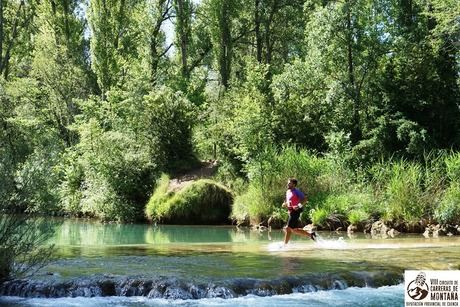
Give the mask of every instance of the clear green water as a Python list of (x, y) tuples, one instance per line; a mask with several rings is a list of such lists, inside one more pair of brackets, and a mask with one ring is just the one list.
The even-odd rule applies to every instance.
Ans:
[(350, 237), (345, 233), (320, 233), (321, 241), (317, 243), (305, 238), (295, 237), (287, 248), (278, 248), (283, 236), (282, 230), (258, 232), (232, 227), (198, 226), (155, 226), (144, 224), (119, 225), (115, 224), (104, 224), (79, 220), (65, 220), (59, 228), (51, 242), (56, 245), (57, 250), (54, 260), (40, 272), (37, 278), (67, 278), (102, 274), (109, 275), (138, 276), (170, 276), (208, 280), (245, 277), (258, 278), (273, 278), (289, 275), (298, 275), (314, 272), (338, 272), (346, 270), (355, 270), (359, 271), (388, 269), (402, 272), (406, 269), (460, 269), (460, 237), (424, 238), (421, 234), (407, 235), (400, 235), (395, 238), (377, 239), (361, 234)]
[[(194, 282), (213, 282), (225, 284), (226, 280), (249, 279), (274, 280), (288, 276), (304, 276), (353, 272), (375, 273), (376, 278), (385, 272), (395, 272), (402, 275), (405, 269), (426, 270), (460, 270), (460, 237), (425, 238), (419, 234), (400, 235), (394, 238), (372, 238), (363, 234), (349, 236), (345, 233), (321, 232), (319, 242), (314, 242), (309, 239), (297, 237), (286, 247), (281, 248), (283, 234), (281, 230), (259, 232), (231, 227), (199, 226), (156, 226), (144, 224), (121, 225), (115, 224), (104, 224), (82, 220), (68, 219), (56, 221), (56, 234), (49, 242), (56, 245), (56, 252), (51, 262), (33, 277), (37, 280), (58, 282), (78, 278), (143, 278), (172, 277)], [(270, 297), (248, 296), (231, 299), (172, 300), (164, 299), (149, 299), (145, 297), (45, 298), (30, 298), (0, 297), (0, 305), (25, 306), (154, 306), (174, 305), (189, 306), (383, 306), (402, 306), (404, 301), (404, 290), (402, 284), (393, 284), (375, 288), (348, 288), (344, 290), (335, 290), (300, 293)]]

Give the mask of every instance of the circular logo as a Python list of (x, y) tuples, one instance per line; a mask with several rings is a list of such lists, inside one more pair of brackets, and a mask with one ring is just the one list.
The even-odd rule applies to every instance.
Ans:
[(421, 300), (425, 298), (428, 294), (428, 286), (425, 281), (426, 281), (426, 276), (424, 272), (422, 272), (417, 275), (416, 279), (410, 282), (407, 288), (407, 295), (414, 300)]

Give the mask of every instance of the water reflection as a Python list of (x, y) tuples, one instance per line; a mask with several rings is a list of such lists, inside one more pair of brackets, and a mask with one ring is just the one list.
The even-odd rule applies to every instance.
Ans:
[(238, 243), (275, 240), (281, 240), (283, 234), (279, 231), (270, 232), (266, 231), (261, 232), (225, 226), (220, 227), (212, 226), (173, 226), (165, 225), (157, 226), (145, 224), (105, 224), (82, 220), (65, 220), (55, 236), (51, 239), (51, 243), (54, 243), (59, 246), (99, 246), (143, 244), (157, 245), (175, 243)]

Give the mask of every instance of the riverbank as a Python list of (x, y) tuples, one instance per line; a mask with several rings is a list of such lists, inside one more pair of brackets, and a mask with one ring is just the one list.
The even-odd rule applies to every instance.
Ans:
[[(82, 216), (108, 222), (146, 222), (179, 224), (235, 224), (239, 226), (282, 228), (288, 218), (287, 211), (281, 207), (285, 193), (286, 178), (296, 177), (299, 183), (298, 187), (307, 194), (307, 198), (301, 218), (305, 225), (311, 224), (321, 230), (344, 230), (352, 232), (372, 232), (375, 223), (383, 223), (389, 231), (407, 233), (417, 232), (432, 235), (455, 235), (459, 234), (460, 215), (460, 154), (453, 152), (428, 155), (424, 161), (390, 160), (360, 165), (350, 157), (329, 154), (323, 156), (293, 147), (276, 148), (268, 146), (256, 157), (247, 161), (243, 170), (237, 171), (227, 161), (204, 161), (185, 171), (171, 175), (158, 175), (155, 181), (143, 182), (150, 187), (150, 192), (142, 197), (133, 197), (131, 202), (109, 201), (99, 202), (99, 196), (87, 197), (88, 187), (81, 181), (73, 193), (78, 193), (78, 198), (73, 198), (72, 194), (62, 194), (62, 198), (52, 206), (44, 206), (42, 211), (29, 208), (23, 210), (44, 215)], [(69, 198), (79, 201), (69, 207)]]

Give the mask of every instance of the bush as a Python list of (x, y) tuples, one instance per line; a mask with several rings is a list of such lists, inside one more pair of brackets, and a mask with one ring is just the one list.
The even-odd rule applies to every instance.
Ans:
[(2, 183), (0, 186), (0, 206), (4, 208), (8, 208), (9, 211), (14, 211), (11, 201), (15, 193), (15, 186), (14, 177), (15, 169), (16, 165), (14, 164), (13, 157), (5, 151), (0, 148), (0, 182)]
[(156, 165), (152, 159), (150, 148), (145, 143), (136, 141), (136, 137), (131, 132), (107, 131), (102, 130), (94, 120), (90, 120), (90, 122), (79, 127), (81, 140), (79, 145), (69, 150), (64, 158), (64, 162), (62, 166), (63, 180), (59, 190), (62, 205), (67, 213), (74, 215), (85, 215), (99, 218), (106, 221), (134, 221), (143, 219), (143, 209), (148, 197), (148, 193), (152, 181), (156, 174)]
[(138, 127), (146, 133), (146, 137), (154, 140), (158, 159), (157, 163), (167, 170), (179, 170), (188, 164), (197, 162), (193, 155), (192, 136), (192, 129), (196, 119), (194, 107), (181, 92), (175, 92), (171, 89), (167, 87), (161, 87), (143, 97), (142, 105), (145, 110), (144, 114), (138, 114), (140, 121), (144, 126)]
[(350, 224), (357, 225), (361, 224), (369, 220), (369, 214), (365, 211), (361, 209), (353, 209), (355, 210), (351, 210), (348, 214), (348, 221)]
[(35, 148), (35, 151), (27, 157), (26, 161), (16, 170), (15, 180), (17, 187), (17, 191), (15, 197), (15, 202), (26, 211), (30, 213), (42, 213), (50, 215), (55, 215), (61, 212), (58, 195), (56, 187), (59, 183), (59, 176), (56, 171), (56, 166), (60, 158), (60, 149), (49, 145), (48, 149)]
[(167, 192), (165, 181), (167, 177), (163, 176), (158, 186), (146, 207), (146, 214), (149, 219), (157, 222), (177, 224), (217, 224), (228, 223), (229, 216), (233, 199), (232, 193), (225, 187), (212, 180), (203, 179), (192, 182), (176, 192)]
[(115, 221), (130, 222), (144, 219), (144, 210), (152, 188), (152, 184), (162, 170), (178, 171), (197, 161), (192, 153), (191, 132), (195, 118), (193, 106), (182, 93), (174, 91), (167, 87), (157, 87), (146, 95), (142, 90), (127, 91), (114, 89), (107, 93), (107, 102), (95, 97), (78, 101), (81, 111), (71, 129), (79, 134), (79, 143), (68, 149), (60, 166), (63, 179), (59, 187), (60, 202), (66, 213), (74, 215), (86, 215), (99, 218), (106, 221)]
[[(229, 161), (239, 170), (243, 164), (257, 156), (264, 145), (273, 143), (273, 110), (269, 107), (267, 74), (269, 70), (267, 65), (257, 63), (248, 59), (250, 62), (245, 73), (245, 77), (241, 82), (236, 83), (222, 95), (207, 98), (209, 102), (208, 111), (204, 115), (202, 122), (195, 132), (195, 138), (197, 142), (197, 146), (202, 155), (209, 156), (209, 151), (214, 151), (218, 155)], [(216, 90), (213, 92), (221, 92)]]

